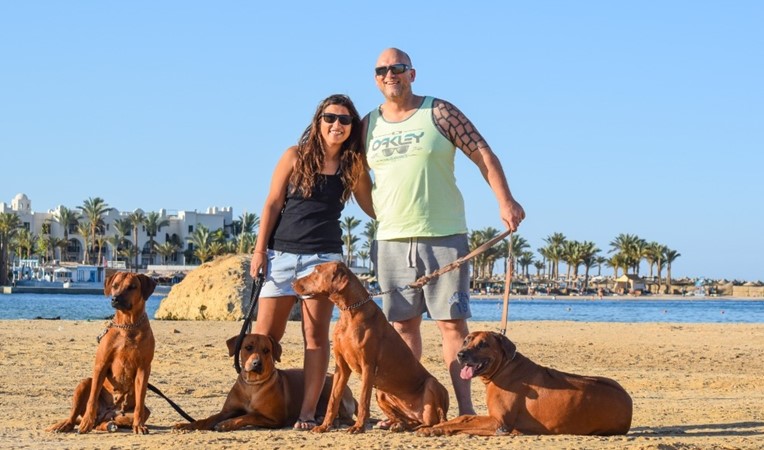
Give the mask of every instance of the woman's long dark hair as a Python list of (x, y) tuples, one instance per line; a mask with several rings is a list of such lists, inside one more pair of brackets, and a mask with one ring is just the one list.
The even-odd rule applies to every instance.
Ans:
[(353, 189), (364, 167), (363, 153), (364, 145), (361, 134), (361, 119), (351, 99), (347, 95), (335, 94), (328, 97), (319, 103), (311, 123), (303, 133), (298, 143), (297, 160), (289, 181), (293, 191), (299, 191), (303, 197), (310, 197), (318, 175), (323, 167), (325, 155), (324, 144), (320, 131), (322, 116), (326, 107), (330, 105), (337, 105), (346, 107), (352, 117), (351, 131), (347, 140), (343, 142), (340, 154), (340, 164), (339, 173), (345, 187), (340, 201), (345, 202), (349, 199)]

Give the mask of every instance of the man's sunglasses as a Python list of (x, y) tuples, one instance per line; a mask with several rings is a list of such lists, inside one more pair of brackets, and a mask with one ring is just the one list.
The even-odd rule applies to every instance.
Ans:
[(375, 74), (378, 76), (385, 76), (388, 71), (392, 71), (393, 74), (398, 75), (403, 73), (411, 68), (406, 64), (400, 63), (398, 64), (394, 64), (387, 66), (381, 66), (375, 68)]
[(339, 119), (340, 124), (346, 126), (352, 124), (352, 116), (348, 115), (341, 115), (329, 113), (323, 113), (321, 116), (326, 123), (331, 124)]

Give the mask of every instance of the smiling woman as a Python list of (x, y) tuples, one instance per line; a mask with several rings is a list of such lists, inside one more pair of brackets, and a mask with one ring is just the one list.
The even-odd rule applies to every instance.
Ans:
[[(310, 273), (315, 265), (325, 262), (342, 260), (342, 232), (339, 221), (343, 210), (352, 192), (358, 204), (372, 217), (371, 182), (364, 163), (360, 117), (350, 98), (344, 95), (332, 95), (319, 103), (311, 122), (296, 145), (286, 150), (273, 173), (270, 190), (261, 214), (260, 231), (251, 261), (250, 272), (253, 277), (265, 276), (254, 333), (272, 336), (278, 342), (283, 337), (289, 315), (298, 297), (292, 288), (292, 281)], [(296, 428), (305, 430), (315, 426), (315, 415), (317, 403), (329, 362), (329, 328), (333, 309), (332, 303), (313, 299), (304, 299), (302, 303), (303, 329), (305, 353), (305, 395)]]

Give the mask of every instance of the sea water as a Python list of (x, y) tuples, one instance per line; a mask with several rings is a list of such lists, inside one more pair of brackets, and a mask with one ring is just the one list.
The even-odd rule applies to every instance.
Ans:
[[(554, 299), (511, 298), (509, 304), (508, 321), (542, 321), (557, 320), (591, 322), (667, 322), (690, 323), (764, 323), (764, 300), (730, 299), (690, 299), (668, 300), (636, 299), (600, 300), (558, 297)], [(108, 297), (101, 295), (29, 294), (18, 294), (0, 295), (0, 320), (29, 319), (37, 318), (71, 320), (102, 320), (115, 314)], [(472, 299), (472, 322), (487, 321), (500, 321), (503, 304), (501, 299)], [(147, 302), (147, 312), (152, 319), (164, 295), (152, 295)], [(335, 307), (333, 320), (337, 320), (338, 312)], [(381, 300), (375, 299), (378, 305)]]

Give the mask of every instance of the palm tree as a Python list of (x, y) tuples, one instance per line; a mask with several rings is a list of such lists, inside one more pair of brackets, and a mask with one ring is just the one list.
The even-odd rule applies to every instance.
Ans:
[(616, 252), (622, 255), (621, 263), (623, 264), (624, 274), (628, 274), (628, 268), (632, 268), (634, 274), (639, 275), (639, 267), (641, 260), (644, 256), (647, 244), (645, 240), (640, 238), (636, 235), (620, 233), (614, 240), (610, 242), (611, 249), (609, 252)]
[(353, 230), (362, 222), (359, 220), (352, 216), (345, 216), (341, 223), (342, 228), (344, 232), (343, 239), (346, 251), (346, 262), (348, 266), (352, 265), (353, 256), (355, 249), (354, 245), (360, 238), (354, 235)]
[[(473, 287), (477, 280), (490, 278), (491, 273), (489, 270), (490, 259), (492, 250), (495, 254), (496, 249), (488, 249), (487, 251), (478, 255), (472, 260), (473, 268)], [(473, 251), (488, 241), (500, 234), (496, 228), (488, 227), (482, 230), (473, 230), (468, 236), (468, 244), (471, 252)], [(506, 256), (507, 251), (505, 250), (504, 255)]]
[(90, 240), (90, 235), (92, 228), (89, 221), (85, 220), (87, 221), (80, 222), (77, 228), (77, 233), (81, 235), (85, 244), (82, 264), (88, 264), (89, 260), (89, 248), (88, 243)]
[[(69, 235), (69, 231), (71, 226), (79, 222), (81, 217), (80, 213), (74, 210), (71, 210), (63, 206), (59, 206), (58, 210), (54, 213), (56, 218), (63, 230), (64, 238), (67, 242), (68, 247)], [(66, 247), (61, 248), (62, 253), (59, 258), (62, 262), (68, 259), (68, 255), (64, 254)]]
[(669, 249), (667, 246), (664, 253), (666, 263), (667, 275), (667, 293), (671, 293), (671, 270), (672, 264), (677, 258), (682, 255), (675, 250)]
[(577, 278), (578, 272), (578, 267), (582, 261), (581, 260), (581, 243), (574, 240), (564, 242), (561, 255), (567, 266), (566, 273), (566, 281), (571, 281), (571, 274), (573, 278)]
[(635, 275), (639, 275), (640, 271), (641, 260), (649, 253), (647, 241), (643, 239), (639, 239), (636, 243), (634, 251), (635, 260), (634, 263), (634, 271)]
[(557, 232), (550, 235), (546, 238), (544, 240), (547, 244), (544, 256), (550, 261), (550, 267), (549, 274), (552, 279), (556, 281), (559, 276), (559, 262), (562, 258), (563, 250), (563, 246), (567, 238), (561, 233)]
[(51, 243), (52, 237), (48, 235), (46, 236), (41, 234), (36, 237), (35, 245), (39, 252), (42, 259), (42, 263), (45, 264), (49, 259), (50, 254), (53, 247)]
[(254, 245), (257, 239), (256, 229), (259, 228), (260, 219), (256, 214), (244, 212), (239, 218), (233, 222), (233, 233), (237, 244), (236, 248), (236, 252), (240, 254), (245, 254), (250, 252)]
[[(132, 225), (127, 218), (118, 218), (113, 222), (113, 227), (115, 234), (107, 239), (107, 242), (112, 246), (112, 259), (118, 261), (120, 256), (130, 255), (129, 248), (129, 241), (125, 238), (132, 233)], [(128, 260), (128, 267), (129, 265), (129, 258)]]
[[(482, 269), (482, 274), (484, 278), (492, 279), (493, 269), (496, 261), (501, 257), (508, 258), (509, 248), (507, 243), (503, 242), (504, 246), (496, 246), (486, 249), (480, 260), (483, 266)], [(481, 237), (481, 241), (480, 245), (494, 238), (501, 233), (498, 229), (491, 227), (487, 227), (484, 229), (479, 231)], [(518, 249), (514, 251), (512, 256), (513, 260), (516, 258), (517, 252), (522, 250)]]
[(538, 280), (541, 276), (541, 271), (545, 268), (545, 264), (544, 261), (542, 261), (538, 260), (540, 261), (535, 261), (533, 264), (537, 271), (536, 275)]
[(233, 221), (233, 225), (234, 235), (238, 235), (242, 233), (247, 233), (251, 234), (255, 233), (255, 229), (259, 227), (260, 219), (255, 213), (250, 213), (244, 212), (238, 219)]
[[(471, 260), (472, 267), (471, 284), (474, 288), (477, 280), (482, 277), (480, 272), (482, 255), (478, 255)], [(476, 230), (472, 230), (468, 235), (468, 244), (470, 251), (472, 251), (480, 246), (483, 242), (482, 237), (480, 232)]]
[(617, 253), (609, 258), (607, 261), (607, 265), (608, 265), (614, 269), (614, 278), (618, 278), (618, 269), (623, 267), (625, 275), (627, 272), (627, 262), (625, 257), (622, 253)]
[[(83, 216), (88, 220), (90, 227), (89, 238), (94, 239), (98, 230), (103, 224), (103, 216), (113, 209), (100, 197), (91, 197), (84, 201), (82, 205), (77, 207), (82, 211)], [(85, 251), (88, 255), (88, 249), (92, 250), (92, 244), (86, 239), (85, 244), (86, 249)]]
[(601, 276), (601, 270), (603, 265), (607, 264), (608, 260), (609, 259), (603, 256), (597, 256), (595, 260), (595, 265), (597, 266), (598, 270), (598, 276)]
[[(511, 246), (513, 255), (511, 255), (516, 264), (518, 256), (524, 254), (530, 247), (526, 239), (516, 232), (511, 235)], [(509, 245), (505, 241), (501, 241), (503, 242), (497, 247), (497, 252), (501, 255), (508, 255), (509, 251)], [(497, 236), (499, 233), (497, 230)], [(506, 265), (505, 267), (505, 273), (506, 271)]]
[(193, 247), (192, 255), (197, 258), (203, 263), (211, 259), (214, 255), (211, 248), (212, 244), (214, 241), (213, 233), (203, 225), (199, 224), (194, 230), (188, 238)]
[(70, 244), (69, 240), (62, 238), (61, 239), (57, 239), (55, 242), (55, 248), (58, 248), (59, 252), (59, 261), (63, 261), (64, 255), (66, 255)]
[(528, 268), (535, 262), (533, 253), (528, 251), (524, 251), (517, 259), (518, 263), (521, 269), (521, 273), (525, 276), (526, 279), (529, 279), (529, 272)]
[(366, 265), (366, 261), (369, 257), (369, 252), (365, 250), (359, 250), (357, 254), (358, 256), (361, 260), (362, 266), (365, 267)]
[(645, 249), (645, 257), (650, 267), (650, 277), (653, 278), (653, 266), (657, 267), (657, 286), (658, 284), (657, 292), (660, 293), (661, 289), (661, 273), (662, 269), (665, 264), (665, 259), (663, 255), (666, 247), (656, 242), (650, 242)]
[(31, 259), (32, 254), (34, 253), (36, 236), (29, 230), (23, 228), (18, 231), (15, 239), (16, 245), (19, 250), (19, 256), (24, 259)]
[(238, 236), (234, 238), (233, 244), (233, 248), (232, 253), (245, 254), (251, 253), (254, 249), (256, 242), (257, 238), (257, 234), (243, 233)]
[(139, 266), (139, 262), (138, 258), (140, 253), (140, 248), (138, 240), (139, 230), (140, 227), (145, 224), (146, 220), (146, 216), (142, 210), (138, 209), (132, 213), (127, 216), (127, 220), (131, 223), (134, 235), (133, 236), (133, 245), (134, 249), (135, 259), (134, 270), (135, 268), (136, 272)]
[[(371, 255), (371, 253), (375, 240), (378, 227), (378, 222), (376, 219), (372, 219), (366, 223), (364, 227), (364, 231), (362, 234), (366, 239), (362, 247), (366, 251)], [(371, 259), (370, 261), (370, 273), (375, 274), (375, 268)]]
[(598, 260), (598, 254), (600, 250), (593, 242), (587, 241), (581, 242), (581, 247), (580, 251), (581, 261), (585, 267), (585, 271), (583, 289), (584, 293), (588, 288), (589, 272), (592, 266), (596, 265)]
[(161, 244), (156, 245), (156, 250), (163, 258), (163, 263), (166, 264), (169, 257), (170, 257), (179, 250), (179, 247), (172, 242), (168, 241)]
[(9, 250), (11, 241), (19, 231), (21, 223), (18, 215), (14, 213), (4, 213), (0, 213), (0, 285), (8, 285), (8, 268)]
[(49, 235), (39, 235), (37, 245), (39, 250), (43, 253), (45, 260), (55, 259), (55, 252), (58, 248), (60, 252), (68, 246), (68, 240)]
[(94, 238), (94, 245), (97, 246), (98, 250), (96, 261), (95, 260), (96, 265), (102, 265), (102, 261), (103, 249), (107, 241), (107, 237), (103, 234), (99, 233)]
[(162, 218), (157, 212), (153, 211), (146, 216), (145, 223), (146, 234), (149, 237), (150, 259), (153, 264), (155, 249), (155, 241), (154, 239), (162, 227), (169, 226), (169, 220)]

